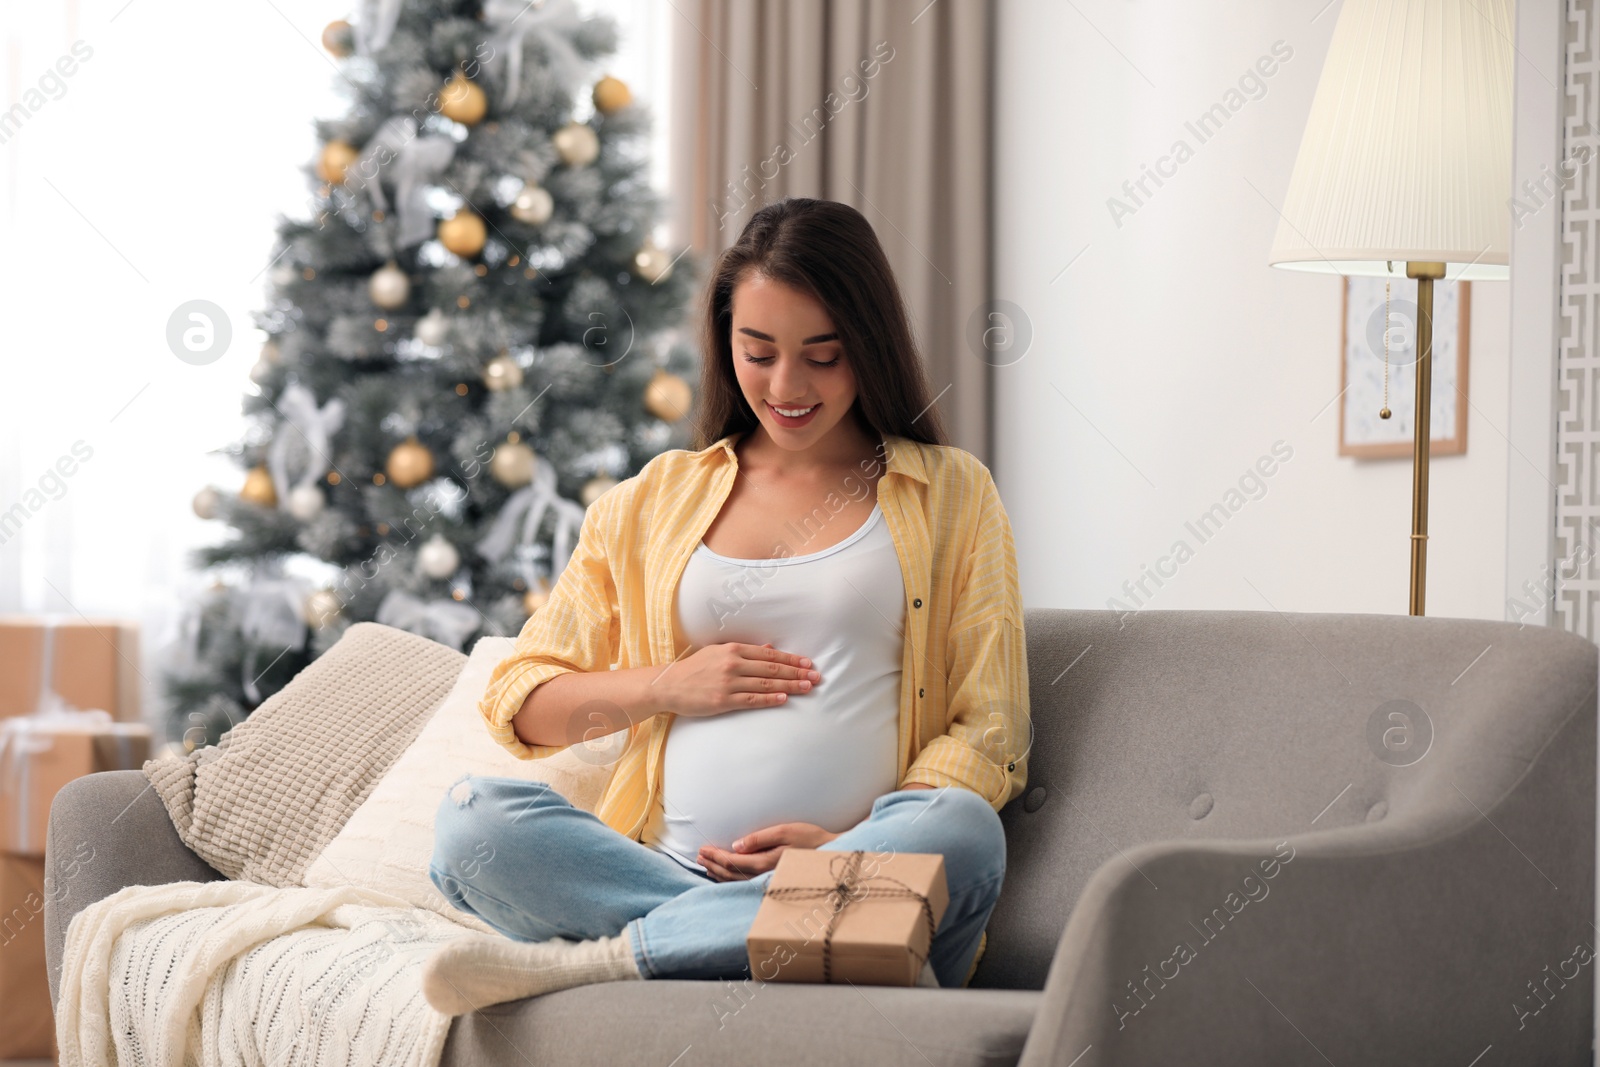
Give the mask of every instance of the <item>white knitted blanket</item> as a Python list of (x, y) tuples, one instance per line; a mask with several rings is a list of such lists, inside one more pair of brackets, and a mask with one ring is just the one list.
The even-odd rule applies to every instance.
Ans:
[(421, 964), (435, 945), (469, 932), (448, 919), (388, 895), (347, 886), (334, 889), (276, 888), (240, 880), (128, 887), (85, 908), (67, 928), (56, 1022), (60, 1067), (152, 1067), (294, 1065), (325, 1067), (436, 1067), (452, 1020), (427, 1005), (420, 988)]

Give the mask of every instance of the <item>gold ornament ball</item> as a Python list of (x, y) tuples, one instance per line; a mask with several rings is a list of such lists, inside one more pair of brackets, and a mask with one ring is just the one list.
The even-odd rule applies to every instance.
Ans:
[(434, 458), (432, 452), (414, 437), (410, 437), (392, 450), (387, 459), (385, 470), (388, 480), (400, 489), (409, 489), (421, 484), (433, 476), (434, 468)]
[(668, 422), (678, 421), (687, 415), (692, 401), (692, 389), (683, 379), (658, 367), (652, 379), (646, 386), (644, 396), (644, 406), (653, 416)]
[(524, 379), (523, 371), (518, 363), (508, 354), (503, 353), (489, 361), (485, 366), (482, 377), (487, 388), (496, 392), (511, 390), (520, 386)]
[(548, 601), (551, 587), (548, 579), (542, 578), (536, 579), (534, 586), (525, 592), (523, 598), (523, 606), (525, 613), (531, 616)]
[(617, 484), (616, 480), (605, 474), (600, 474), (586, 482), (581, 491), (581, 500), (586, 507), (591, 505), (602, 495)]
[(507, 488), (516, 489), (531, 483), (537, 462), (536, 453), (528, 446), (520, 442), (508, 441), (496, 446), (490, 464), (490, 472), (496, 481)]
[(1381, 419), (1389, 419), (1392, 414), (1391, 410), (1386, 406), (1380, 410), (1379, 415)]
[(486, 239), (486, 225), (482, 217), (470, 210), (461, 210), (450, 218), (440, 222), (437, 231), (438, 240), (450, 251), (458, 256), (467, 257), (475, 255), (483, 249)]
[(530, 184), (524, 186), (509, 209), (512, 216), (522, 222), (532, 225), (541, 225), (549, 220), (553, 212), (553, 198), (547, 190), (539, 186)]
[(340, 19), (329, 23), (322, 33), (321, 40), (324, 47), (330, 54), (341, 58), (349, 56), (353, 51), (354, 39), (352, 26), (348, 21)]
[(277, 505), (277, 496), (270, 473), (264, 465), (259, 465), (249, 469), (239, 495), (241, 499), (264, 508), (271, 508)]
[(598, 137), (593, 128), (586, 123), (570, 122), (551, 134), (551, 141), (564, 162), (573, 166), (582, 166), (593, 162), (597, 157), (599, 149)]
[(480, 87), (458, 71), (444, 87), (441, 93), (440, 113), (446, 117), (469, 126), (478, 123), (487, 112), (487, 97)]
[(631, 92), (623, 81), (613, 76), (607, 75), (598, 81), (593, 90), (593, 102), (597, 110), (603, 114), (609, 115), (629, 105), (632, 101)]
[(648, 242), (635, 253), (633, 260), (634, 271), (640, 277), (653, 284), (666, 279), (671, 274), (672, 262), (665, 250), (661, 249), (652, 243)]
[(410, 283), (406, 273), (391, 259), (385, 266), (374, 272), (369, 281), (369, 298), (379, 307), (392, 310), (402, 307), (408, 299)]
[(343, 184), (349, 167), (359, 159), (359, 153), (355, 147), (342, 140), (328, 141), (322, 151), (316, 169), (317, 174), (320, 179), (331, 184)]
[(315, 629), (322, 629), (338, 620), (342, 612), (342, 605), (337, 595), (331, 589), (314, 590), (307, 598), (303, 606), (303, 618), (306, 624)]

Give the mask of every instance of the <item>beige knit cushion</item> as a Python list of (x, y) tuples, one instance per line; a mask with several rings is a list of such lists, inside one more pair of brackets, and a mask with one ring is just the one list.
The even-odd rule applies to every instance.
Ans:
[(196, 854), (227, 877), (281, 887), (301, 885), (305, 869), (339, 831), (399, 755), (406, 750), (451, 689), (468, 658), (459, 651), (406, 631), (367, 621), (351, 625), (342, 638), (213, 745), (187, 755), (147, 761), (143, 769), (169, 811), (180, 837)]

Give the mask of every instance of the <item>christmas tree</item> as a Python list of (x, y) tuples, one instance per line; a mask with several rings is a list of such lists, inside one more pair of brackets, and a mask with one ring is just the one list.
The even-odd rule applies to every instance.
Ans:
[(699, 356), (677, 333), (699, 265), (651, 239), (664, 205), (647, 180), (649, 115), (623, 82), (594, 68), (617, 47), (617, 26), (605, 16), (583, 16), (571, 0), (366, 0), (359, 23), (336, 21), (322, 35), (351, 99), (347, 115), (315, 123), (320, 150), (306, 168), (312, 192), (308, 220), (280, 216), (265, 307), (253, 316), (267, 337), (244, 402), (246, 434), (226, 450), (244, 472), (237, 492), (207, 486), (194, 499), (196, 513), (228, 523), (232, 536), (193, 558), (212, 579), (162, 656), (170, 733), (188, 749), (215, 742), (360, 620), (398, 626), (466, 651), (483, 634), (515, 636), (564, 568), (589, 502), (661, 451), (687, 444), (690, 388)]

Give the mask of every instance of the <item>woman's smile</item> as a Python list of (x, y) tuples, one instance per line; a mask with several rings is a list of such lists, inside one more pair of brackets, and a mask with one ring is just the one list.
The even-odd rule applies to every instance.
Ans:
[[(804, 426), (810, 422), (822, 405), (820, 402), (804, 408), (797, 408), (786, 405), (781, 408), (775, 406), (769, 401), (766, 406), (779, 426), (789, 428), (798, 428)], [(797, 416), (784, 413), (794, 411), (802, 412)]]

